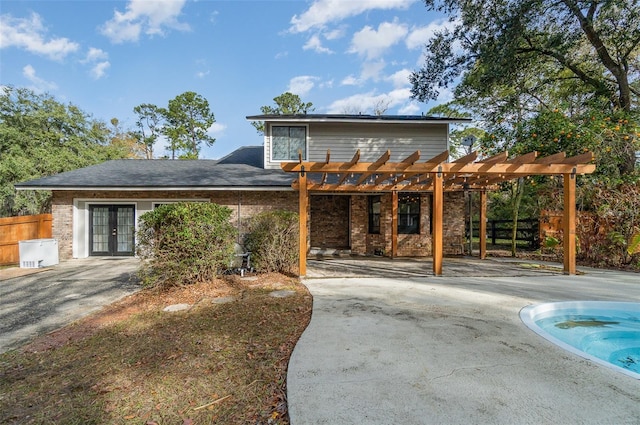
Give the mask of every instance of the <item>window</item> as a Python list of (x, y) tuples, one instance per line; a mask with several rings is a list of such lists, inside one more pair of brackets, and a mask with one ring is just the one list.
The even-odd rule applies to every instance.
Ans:
[(380, 234), (380, 219), (381, 199), (380, 195), (368, 196), (368, 217), (369, 221), (368, 226), (368, 234)]
[(398, 234), (420, 234), (420, 194), (398, 194)]
[(303, 159), (306, 159), (306, 127), (302, 126), (271, 126), (272, 153), (271, 156), (274, 161), (281, 160), (279, 161), (297, 160), (299, 149), (302, 153)]

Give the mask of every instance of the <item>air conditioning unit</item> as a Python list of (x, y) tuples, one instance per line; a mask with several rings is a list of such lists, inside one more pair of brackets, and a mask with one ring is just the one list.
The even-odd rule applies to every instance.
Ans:
[(58, 247), (58, 243), (56, 239), (35, 239), (31, 240), (19, 241), (19, 246), (20, 268), (38, 268), (51, 266), (59, 264)]

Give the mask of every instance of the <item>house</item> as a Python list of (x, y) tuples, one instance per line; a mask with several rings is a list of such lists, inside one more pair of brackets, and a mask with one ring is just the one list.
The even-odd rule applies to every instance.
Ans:
[[(20, 190), (35, 189), (52, 191), (53, 237), (58, 240), (61, 258), (81, 258), (90, 256), (135, 255), (135, 229), (139, 216), (161, 204), (179, 201), (195, 201), (212, 202), (227, 206), (233, 210), (233, 219), (242, 234), (245, 219), (261, 211), (272, 209), (298, 210), (298, 198), (292, 184), (296, 176), (282, 172), (281, 162), (297, 161), (299, 150), (304, 160), (323, 160), (329, 150), (332, 160), (350, 160), (358, 149), (362, 161), (378, 159), (382, 153), (391, 150), (391, 160), (401, 160), (419, 150), (426, 159), (448, 150), (449, 123), (468, 120), (418, 116), (325, 115), (315, 114), (292, 116), (257, 115), (246, 117), (252, 121), (265, 121), (264, 146), (242, 147), (219, 160), (116, 160), (15, 185)], [(327, 250), (344, 250), (356, 254), (389, 254), (391, 250), (391, 195), (387, 193), (362, 194), (324, 193), (316, 195), (310, 197), (309, 247)], [(430, 256), (430, 196), (426, 193), (400, 193), (398, 199), (398, 256)], [(464, 233), (462, 193), (451, 193), (445, 220), (446, 238), (454, 240)]]
[[(441, 254), (457, 252), (464, 237), (465, 191), (481, 191), (481, 204), (486, 205), (486, 189), (501, 181), (532, 174), (563, 175), (568, 188), (575, 187), (575, 174), (593, 172), (590, 153), (571, 158), (555, 156), (536, 160), (535, 152), (508, 160), (506, 152), (476, 163), (477, 152), (449, 163), (449, 125), (470, 120), (422, 116), (391, 116), (307, 114), (303, 115), (248, 115), (247, 120), (264, 122), (264, 146), (243, 147), (218, 160), (117, 160), (18, 184), (18, 190), (52, 190), (53, 237), (58, 240), (61, 259), (135, 254), (135, 230), (139, 216), (161, 204), (180, 201), (214, 202), (229, 207), (241, 238), (248, 218), (265, 210), (281, 209), (299, 212), (301, 217), (301, 258), (305, 258), (310, 249), (348, 252), (359, 255), (434, 257), (434, 274), (441, 274)], [(575, 206), (567, 200), (566, 208), (575, 215)], [(301, 272), (306, 267), (301, 260)]]

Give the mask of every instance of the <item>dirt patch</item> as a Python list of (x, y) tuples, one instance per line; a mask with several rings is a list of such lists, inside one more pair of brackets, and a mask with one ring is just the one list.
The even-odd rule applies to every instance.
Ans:
[[(159, 424), (208, 423), (230, 424), (241, 423), (289, 424), (286, 397), (286, 372), (290, 354), (311, 316), (311, 295), (297, 279), (275, 273), (245, 277), (233, 276), (162, 292), (144, 290), (124, 298), (69, 326), (38, 338), (21, 349), (0, 355), (0, 423), (16, 424), (65, 423), (152, 423)], [(189, 310), (170, 313), (162, 311), (167, 305), (192, 304)], [(284, 290), (293, 292), (289, 297), (272, 297), (270, 293)], [(234, 300), (223, 304), (212, 301), (229, 296)]]

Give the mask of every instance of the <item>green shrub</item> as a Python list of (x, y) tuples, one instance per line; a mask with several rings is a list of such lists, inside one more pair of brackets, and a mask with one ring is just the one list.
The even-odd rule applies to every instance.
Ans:
[(230, 222), (231, 210), (226, 207), (211, 203), (175, 203), (160, 206), (141, 216), (137, 236), (138, 245), (137, 254), (143, 260), (139, 275), (144, 285), (152, 287), (165, 288), (209, 280), (222, 272), (230, 265), (234, 255), (234, 244), (237, 232)]
[(284, 211), (271, 211), (261, 213), (251, 218), (249, 222), (249, 232), (245, 238), (245, 248), (251, 252), (251, 264), (258, 272), (269, 272), (292, 273), (297, 270), (299, 253), (298, 248), (298, 215), (292, 212)]

